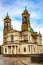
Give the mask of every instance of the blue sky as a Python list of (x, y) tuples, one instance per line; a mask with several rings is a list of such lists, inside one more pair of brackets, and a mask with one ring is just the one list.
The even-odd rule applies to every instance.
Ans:
[(0, 0), (0, 44), (4, 43), (3, 42), (3, 32), (4, 22), (3, 18), (4, 19), (8, 11), (10, 17), (12, 20), (12, 24), (14, 29), (21, 30), (22, 16), (21, 15), (23, 11), (25, 8), (26, 5), (28, 11), (30, 14), (30, 19), (31, 27), (35, 30), (33, 31), (37, 31), (39, 34), (39, 30), (43, 37), (43, 0)]

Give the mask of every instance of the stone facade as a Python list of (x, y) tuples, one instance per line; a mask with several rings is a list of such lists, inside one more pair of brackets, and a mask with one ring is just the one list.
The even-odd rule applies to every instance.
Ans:
[(30, 23), (30, 14), (29, 14), (27, 9), (25, 7), (25, 9), (22, 14), (22, 22), (21, 31), (14, 30), (11, 25), (11, 20), (9, 16), (8, 17), (8, 12), (7, 15), (4, 20), (4, 24), (3, 37), (3, 45), (1, 45), (1, 53), (4, 54), (42, 54), (43, 52), (42, 38), (41, 33), (40, 35), (40, 31), (39, 33), (34, 31), (31, 26)]

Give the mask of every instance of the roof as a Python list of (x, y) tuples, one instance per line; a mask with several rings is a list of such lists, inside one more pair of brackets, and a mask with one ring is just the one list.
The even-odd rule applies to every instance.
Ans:
[(28, 13), (27, 7), (26, 6), (22, 14), (22, 15), (25, 14), (31, 15)]
[(31, 28), (33, 27), (30, 27), (30, 32), (34, 32), (35, 31)]
[(13, 29), (12, 29), (8, 32), (12, 32), (10, 33), (15, 32), (20, 32), (20, 31)]
[(11, 20), (7, 12), (6, 18), (5, 16), (4, 20), (8, 19)]

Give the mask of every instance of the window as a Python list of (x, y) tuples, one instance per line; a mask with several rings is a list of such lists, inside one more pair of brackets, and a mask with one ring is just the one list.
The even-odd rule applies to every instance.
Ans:
[(11, 54), (11, 46), (8, 46), (8, 54)]
[(11, 49), (11, 46), (8, 46), (9, 49)]
[(28, 45), (29, 51), (30, 53), (30, 45)]
[(5, 48), (5, 54), (7, 52), (7, 48)]
[(24, 46), (24, 52), (26, 52), (26, 48)]
[(24, 22), (27, 21), (27, 17), (25, 16), (24, 18)]
[(7, 23), (4, 23), (5, 26), (7, 26)]
[(13, 43), (14, 39), (13, 35), (11, 35), (11, 36), (11, 40)]

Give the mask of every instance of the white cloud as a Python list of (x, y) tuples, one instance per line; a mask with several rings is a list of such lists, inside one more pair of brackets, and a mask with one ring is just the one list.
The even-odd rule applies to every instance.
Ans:
[(12, 18), (12, 27), (15, 29), (20, 31), (21, 29), (21, 22), (14, 19), (14, 21)]
[(31, 18), (37, 19), (41, 19), (41, 14), (37, 12), (32, 12), (31, 14)]

